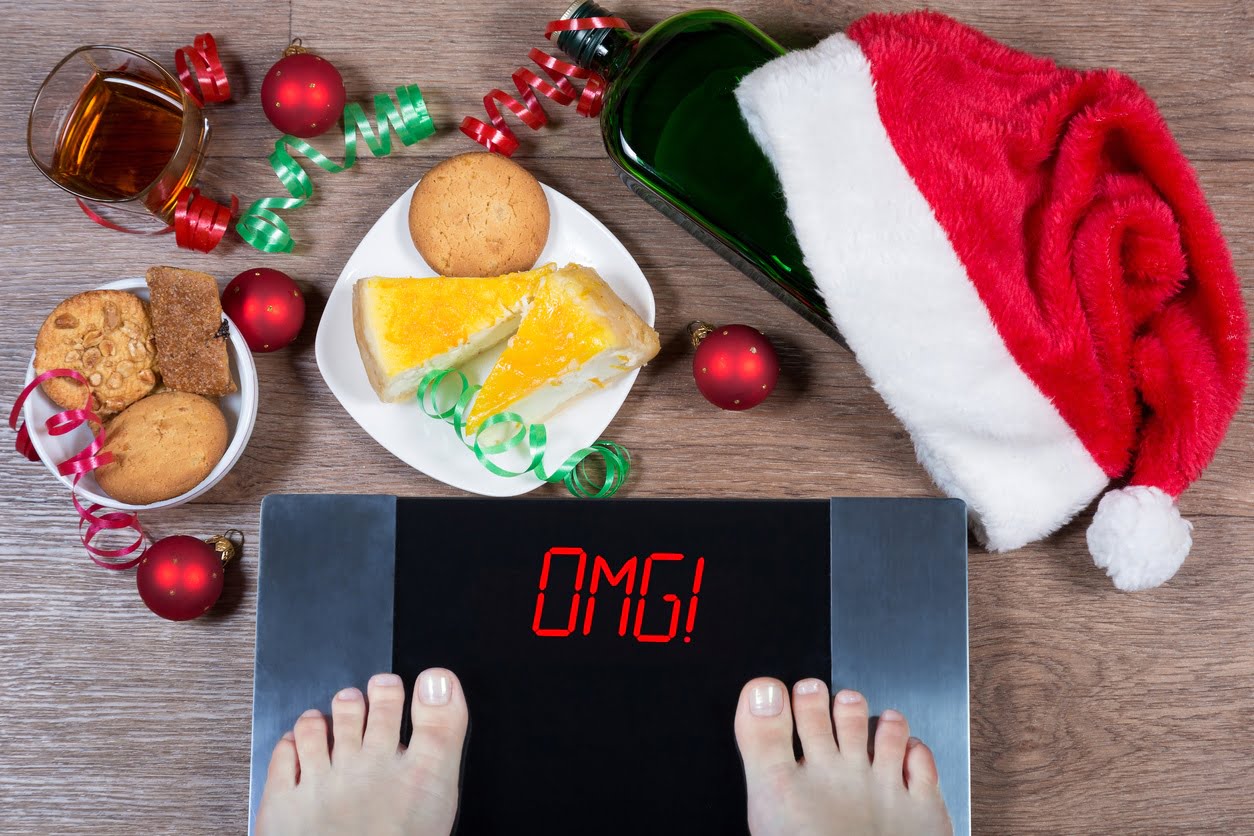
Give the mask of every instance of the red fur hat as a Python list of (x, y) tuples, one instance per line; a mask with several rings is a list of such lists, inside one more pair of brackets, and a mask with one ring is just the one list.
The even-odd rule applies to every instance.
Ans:
[(886, 402), (910, 431), (921, 462), (947, 493), (967, 501), (975, 534), (993, 551), (1011, 550), (1056, 531), (1117, 479), (1128, 485), (1103, 495), (1087, 537), (1093, 557), (1121, 590), (1153, 587), (1173, 576), (1191, 547), (1191, 527), (1173, 501), (1210, 463), (1239, 404), (1247, 365), (1247, 323), (1230, 255), (1194, 174), (1150, 98), (1134, 81), (1114, 71), (1077, 71), (1016, 51), (937, 13), (868, 16), (809, 50), (787, 54), (747, 76), (736, 93), (744, 116), (780, 175), (799, 244), (834, 319)]

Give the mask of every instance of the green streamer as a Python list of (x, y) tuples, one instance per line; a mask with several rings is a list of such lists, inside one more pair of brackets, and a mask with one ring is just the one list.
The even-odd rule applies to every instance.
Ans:
[[(552, 474), (546, 474), (543, 463), (547, 440), (545, 425), (539, 423), (528, 425), (519, 414), (511, 412), (498, 413), (484, 420), (472, 442), (465, 439), (465, 416), (480, 386), (471, 384), (461, 371), (453, 369), (437, 369), (428, 372), (420, 382), (416, 399), (426, 416), (451, 423), (459, 440), (469, 448), (484, 467), (493, 474), (509, 478), (532, 472), (543, 481), (552, 483), (561, 482), (572, 495), (581, 498), (607, 498), (614, 495), (626, 480), (630, 470), (630, 455), (626, 449), (612, 441), (600, 440), (573, 453)], [(499, 466), (489, 458), (516, 448), (525, 445), (530, 455), (530, 462), (523, 470), (513, 471)], [(455, 375), (461, 387), (451, 406), (441, 410), (436, 401), (436, 391), (450, 375)], [(505, 423), (516, 424), (517, 430), (503, 441), (485, 444), (479, 442), (483, 431), (490, 427)], [(598, 483), (597, 476), (589, 472), (588, 463), (593, 455), (600, 456), (605, 472)]]
[(373, 128), (361, 105), (355, 101), (345, 106), (343, 117), (345, 158), (342, 164), (335, 163), (307, 142), (291, 135), (285, 135), (275, 142), (275, 151), (267, 158), (289, 197), (262, 198), (251, 204), (234, 227), (241, 238), (256, 249), (268, 253), (292, 251), (294, 244), (288, 224), (275, 211), (293, 209), (304, 205), (313, 194), (313, 182), (290, 152), (295, 151), (323, 170), (334, 174), (353, 167), (357, 159), (359, 134), (374, 157), (388, 156), (392, 150), (392, 132), (407, 147), (433, 134), (435, 128), (418, 85), (408, 85), (395, 88), (396, 103), (385, 93), (377, 94), (374, 99), (377, 128)]

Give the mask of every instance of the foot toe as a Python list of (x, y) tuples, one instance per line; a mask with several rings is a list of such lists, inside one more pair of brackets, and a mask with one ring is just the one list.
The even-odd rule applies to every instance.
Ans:
[(455, 790), (457, 782), (468, 719), (467, 703), (457, 677), (447, 669), (435, 668), (423, 671), (417, 678), (411, 712), (413, 730), (406, 756), (425, 770), (438, 776)]
[(939, 784), (939, 777), (933, 754), (929, 747), (916, 738), (908, 739), (905, 760), (904, 778), (908, 789), (913, 793), (934, 793)]
[(367, 691), (369, 703), (363, 738), (363, 749), (397, 752), (400, 741), (400, 732), (405, 694), (403, 683), (399, 676), (391, 673), (383, 673), (374, 675), (369, 681)]
[(349, 755), (361, 749), (366, 710), (365, 698), (360, 690), (353, 686), (342, 690), (335, 695), (332, 702), (332, 728), (334, 744), (333, 757)]
[(747, 775), (797, 764), (792, 744), (792, 715), (788, 705), (787, 690), (779, 680), (770, 678), (759, 678), (750, 681), (742, 690), (735, 717), (735, 732)]
[(843, 757), (854, 762), (864, 764), (868, 762), (868, 709), (866, 699), (857, 691), (843, 689), (837, 693), (832, 709), (840, 752)]
[(894, 780), (899, 784), (903, 782), (905, 750), (909, 735), (909, 728), (905, 716), (893, 709), (886, 709), (881, 714), (876, 725), (872, 765), (873, 771), (889, 780)]
[(294, 741), (302, 780), (324, 773), (329, 769), (330, 762), (329, 753), (328, 728), (325, 717), (316, 709), (310, 709), (303, 713), (296, 722), (293, 731)]
[(803, 679), (794, 686), (792, 701), (793, 715), (804, 756), (808, 762), (829, 762), (837, 756), (836, 739), (833, 730), (829, 693), (826, 683), (818, 679)]
[(288, 732), (280, 739), (273, 750), (267, 773), (266, 788), (289, 789), (295, 786), (298, 776), (298, 764), (297, 751), (292, 733)]

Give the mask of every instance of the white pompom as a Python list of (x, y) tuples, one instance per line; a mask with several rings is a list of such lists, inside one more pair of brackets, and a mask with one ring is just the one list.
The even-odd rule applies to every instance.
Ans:
[(1192, 524), (1181, 516), (1172, 497), (1157, 487), (1133, 486), (1105, 493), (1099, 503), (1093, 521), (1087, 532), (1088, 547), (1096, 565), (1105, 570), (1118, 589), (1125, 591), (1139, 591), (1159, 586), (1174, 575), (1190, 552)]

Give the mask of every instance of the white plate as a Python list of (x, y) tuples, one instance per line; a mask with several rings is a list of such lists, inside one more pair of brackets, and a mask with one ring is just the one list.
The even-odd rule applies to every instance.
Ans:
[[(75, 490), (80, 497), (107, 507), (127, 511), (152, 510), (180, 505), (191, 501), (209, 490), (226, 475), (241, 457), (253, 430), (258, 408), (258, 384), (253, 356), (241, 333), (231, 324), (228, 350), (231, 372), (239, 388), (237, 392), (220, 398), (218, 403), (227, 421), (229, 443), (222, 458), (206, 478), (190, 491), (176, 497), (146, 505), (122, 503), (110, 497), (101, 490), (92, 473), (85, 474)], [(34, 447), (49, 470), (69, 487), (73, 479), (56, 472), (56, 465), (77, 454), (91, 442), (92, 434), (85, 425), (66, 435), (52, 436), (46, 430), (45, 421), (63, 409), (49, 399), (40, 388), (33, 392), (24, 405), (23, 415)], [(112, 282), (97, 288), (129, 291), (147, 302), (150, 294), (144, 278), (132, 278)], [(25, 377), (27, 385), (35, 376), (33, 355)]]
[[(355, 340), (352, 317), (352, 286), (357, 279), (371, 276), (422, 277), (438, 275), (418, 254), (408, 230), (408, 210), (412, 186), (381, 216), (350, 257), (330, 295), (318, 329), (315, 349), (317, 362), (326, 383), (350, 415), (372, 437), (395, 456), (426, 475), (466, 491), (489, 496), (508, 496), (526, 493), (543, 483), (532, 473), (507, 479), (491, 474), (457, 438), (451, 425), (425, 416), (415, 401), (400, 404), (382, 403), (369, 383)], [(549, 238), (537, 262), (578, 263), (594, 268), (623, 300), (652, 326), (656, 307), (651, 289), (641, 270), (621, 243), (591, 214), (562, 194), (544, 185), (551, 216)], [(620, 408), (637, 376), (637, 369), (601, 390), (587, 394), (545, 422), (548, 438), (544, 467), (551, 472), (571, 453), (597, 440)], [(503, 344), (461, 368), (473, 383), (481, 383), (503, 349)], [(499, 462), (509, 468), (521, 460), (506, 457)]]

